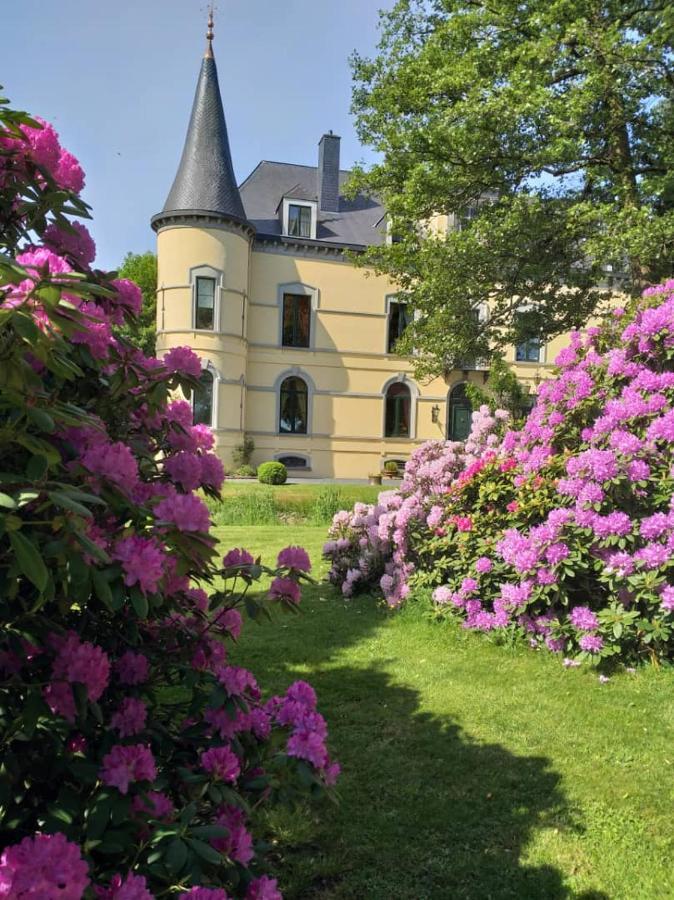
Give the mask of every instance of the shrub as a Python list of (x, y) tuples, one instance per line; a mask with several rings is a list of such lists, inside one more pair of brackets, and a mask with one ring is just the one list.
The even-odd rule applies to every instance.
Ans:
[(257, 469), (249, 465), (242, 465), (234, 473), (236, 477), (254, 478), (257, 474)]
[(232, 458), (235, 469), (238, 469), (249, 466), (250, 460), (255, 448), (255, 444), (253, 438), (246, 435), (242, 443), (234, 448), (232, 454)]
[(571, 345), (558, 355), (558, 376), (542, 384), (535, 407), (523, 427), (498, 437), (498, 417), (506, 423), (508, 414), (484, 409), (474, 415), (473, 433), (463, 449), (436, 441), (422, 447), (408, 463), (402, 487), (377, 507), (336, 515), (325, 552), (333, 563), (331, 578), (350, 592), (373, 581), (373, 559), (381, 572), (380, 585), (390, 606), (398, 606), (414, 587), (432, 588), (436, 611), (460, 619), (465, 627), (486, 632), (507, 632), (564, 656), (570, 664), (581, 661), (670, 659), (674, 650), (674, 280), (648, 291), (629, 313), (618, 308), (605, 326), (572, 336)]
[(398, 464), (393, 460), (389, 460), (384, 463), (383, 469), (385, 473), (390, 476), (398, 476)]
[(287, 479), (287, 468), (283, 463), (276, 461), (263, 462), (257, 469), (258, 480), (262, 483), (267, 484), (278, 485), (286, 483)]
[[(282, 696), (264, 702), (252, 673), (227, 663), (228, 646), (242, 628), (241, 605), (256, 615), (272, 604), (295, 611), (309, 564), (297, 547), (284, 550), (271, 570), (239, 548), (218, 560), (207, 509), (195, 488), (215, 499), (223, 476), (209, 428), (192, 425), (191, 407), (175, 394), (196, 387), (201, 362), (189, 348), (172, 348), (161, 361), (146, 357), (111, 331), (138, 313), (141, 295), (136, 285), (90, 269), (96, 249), (85, 227), (66, 218), (64, 210), (87, 212), (78, 196), (84, 177), (75, 159), (61, 148), (53, 128), (0, 106), (0, 407), (6, 427), (0, 430), (0, 671), (0, 740), (3, 750), (0, 774), (0, 894), (9, 897), (116, 897), (189, 896), (195, 886), (222, 888), (212, 894), (252, 898), (280, 896), (264, 870), (258, 824), (267, 807), (318, 793), (337, 776), (325, 746), (326, 729), (310, 685), (298, 681)], [(265, 571), (274, 577), (267, 599), (254, 601), (246, 593)]]

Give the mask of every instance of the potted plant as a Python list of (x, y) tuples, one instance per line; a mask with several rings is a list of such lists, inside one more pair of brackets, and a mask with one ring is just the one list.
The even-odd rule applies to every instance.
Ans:
[(384, 474), (389, 478), (394, 478), (398, 476), (399, 472), (398, 468), (398, 464), (393, 460), (389, 460), (384, 463)]

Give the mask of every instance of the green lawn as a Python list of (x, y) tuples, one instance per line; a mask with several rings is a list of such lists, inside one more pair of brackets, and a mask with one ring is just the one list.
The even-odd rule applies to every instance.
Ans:
[(333, 484), (303, 484), (267, 485), (252, 480), (244, 482), (225, 481), (222, 491), (222, 501), (208, 501), (216, 525), (232, 525), (239, 524), (256, 525), (310, 522), (327, 525), (336, 511), (351, 508), (357, 500), (373, 504), (382, 490), (390, 489), (391, 485), (381, 487), (365, 485)]
[[(624, 900), (674, 897), (674, 790), (674, 681), (673, 674), (647, 669), (634, 675), (615, 676), (603, 686), (590, 671), (565, 671), (553, 656), (495, 646), (480, 637), (427, 621), (414, 606), (391, 615), (370, 598), (344, 602), (333, 589), (323, 585), (305, 591), (302, 617), (281, 617), (273, 623), (249, 624), (234, 654), (237, 662), (251, 667), (266, 691), (281, 691), (295, 678), (309, 679), (318, 691), (320, 708), (329, 723), (332, 747), (343, 766), (339, 806), (323, 805), (315, 818), (281, 816), (274, 821), (282, 885), (288, 898), (368, 898), (419, 900), (426, 898), (572, 898)], [(219, 528), (224, 547), (245, 546), (269, 559), (286, 543), (303, 543), (317, 563), (325, 528)]]

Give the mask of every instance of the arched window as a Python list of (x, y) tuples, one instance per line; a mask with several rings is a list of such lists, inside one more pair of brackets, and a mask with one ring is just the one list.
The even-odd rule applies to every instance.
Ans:
[(472, 406), (466, 394), (466, 388), (465, 383), (459, 383), (452, 388), (449, 395), (448, 424), (448, 439), (454, 441), (464, 441), (468, 436), (470, 432), (472, 420)]
[(192, 398), (193, 416), (194, 424), (205, 424), (211, 426), (213, 418), (213, 403), (214, 381), (212, 372), (208, 370), (203, 370), (199, 380), (199, 387), (194, 390)]
[(395, 382), (388, 387), (385, 397), (385, 437), (410, 437), (411, 408), (411, 394), (408, 386), (400, 382)]
[(287, 378), (281, 383), (280, 390), (279, 417), (279, 432), (283, 433), (306, 434), (308, 429), (308, 390), (306, 382), (298, 377), (292, 376)]

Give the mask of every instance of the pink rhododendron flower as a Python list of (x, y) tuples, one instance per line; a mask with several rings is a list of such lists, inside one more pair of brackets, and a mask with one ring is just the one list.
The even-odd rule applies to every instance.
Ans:
[(202, 370), (200, 358), (194, 352), (191, 348), (184, 346), (172, 348), (164, 356), (162, 361), (168, 371), (190, 376), (197, 379), (201, 376)]
[(64, 834), (38, 834), (33, 837), (26, 837), (20, 843), (7, 847), (0, 858), (0, 896), (9, 900), (30, 900), (80, 900), (89, 883), (88, 866), (82, 858), (80, 848), (67, 840)]
[(141, 684), (147, 681), (149, 674), (149, 663), (147, 657), (143, 654), (128, 650), (118, 659), (115, 665), (115, 669), (119, 683), (127, 685), (136, 685)]
[(290, 736), (287, 746), (286, 754), (308, 761), (316, 768), (323, 768), (327, 762), (328, 756), (323, 737), (317, 731), (311, 731), (300, 728)]
[(96, 253), (95, 243), (85, 226), (79, 222), (71, 222), (72, 231), (68, 231), (54, 224), (49, 225), (43, 235), (44, 242), (58, 254), (69, 257), (84, 268), (88, 268), (93, 263)]
[(81, 642), (75, 632), (69, 632), (65, 638), (52, 634), (49, 639), (57, 651), (52, 667), (52, 676), (55, 682), (81, 683), (86, 687), (87, 697), (92, 703), (98, 700), (109, 683), (110, 671), (110, 661), (102, 649), (88, 642)]
[(124, 579), (125, 585), (132, 586), (137, 584), (143, 593), (153, 593), (157, 591), (159, 582), (163, 576), (166, 558), (164, 551), (155, 539), (133, 535), (117, 541), (112, 555), (114, 559), (120, 562), (125, 574)]
[[(112, 281), (111, 286), (115, 288), (117, 292), (116, 306), (122, 309), (122, 322), (125, 314), (129, 313), (134, 316), (138, 316), (142, 308), (142, 294), (140, 289), (136, 283), (128, 279), (124, 278)], [(117, 324), (123, 323), (117, 319)]]
[(283, 900), (282, 894), (278, 889), (278, 883), (276, 879), (272, 879), (266, 876), (263, 876), (252, 881), (246, 894), (246, 900)]
[(164, 468), (174, 482), (179, 484), (185, 491), (191, 491), (199, 487), (201, 483), (201, 477), (202, 467), (201, 458), (195, 454), (185, 451), (181, 451), (164, 460)]
[(155, 513), (158, 519), (174, 524), (178, 530), (186, 532), (208, 532), (210, 525), (210, 518), (208, 509), (201, 499), (192, 494), (176, 494), (171, 497), (161, 501), (155, 506)]
[(189, 891), (181, 893), (178, 900), (230, 900), (229, 896), (226, 891), (220, 888), (216, 888), (192, 887)]
[(104, 756), (100, 776), (103, 783), (117, 788), (123, 794), (128, 794), (129, 783), (139, 781), (153, 781), (156, 777), (156, 769), (153, 755), (149, 747), (141, 744), (113, 746), (108, 754)]
[(603, 646), (603, 641), (600, 636), (592, 634), (584, 634), (579, 641), (579, 646), (584, 650), (591, 653), (599, 652)]
[(277, 560), (277, 566), (294, 569), (308, 573), (311, 569), (311, 563), (308, 554), (303, 548), (296, 546), (290, 546), (280, 551)]
[(241, 633), (243, 622), (241, 615), (237, 609), (227, 609), (217, 614), (213, 620), (213, 625), (219, 629), (228, 633), (237, 640)]
[(274, 600), (287, 600), (298, 605), (301, 599), (301, 591), (299, 585), (292, 578), (277, 577), (272, 581), (268, 595)]
[(235, 548), (226, 553), (222, 561), (223, 568), (238, 568), (246, 566), (250, 566), (254, 564), (254, 558), (250, 553), (242, 548), (241, 549)]
[(224, 482), (225, 478), (224, 468), (222, 462), (215, 454), (209, 453), (203, 453), (201, 457), (201, 484), (219, 490)]
[(475, 567), (476, 571), (480, 574), (485, 574), (491, 571), (493, 566), (492, 561), (488, 557), (480, 557), (476, 560)]
[(234, 754), (230, 748), (224, 747), (214, 747), (201, 753), (200, 760), (202, 766), (204, 770), (216, 779), (234, 783), (240, 774), (240, 765), (238, 757)]
[(175, 813), (175, 809), (173, 803), (167, 795), (158, 791), (150, 791), (146, 793), (134, 796), (132, 803), (132, 809), (134, 813), (146, 817), (164, 821), (168, 821), (172, 819)]
[(108, 888), (95, 887), (94, 890), (97, 900), (154, 900), (154, 896), (150, 892), (147, 887), (146, 879), (129, 872), (124, 878), (118, 874), (113, 877)]
[(123, 700), (120, 706), (111, 718), (110, 723), (111, 727), (115, 729), (122, 738), (131, 736), (142, 732), (145, 727), (147, 715), (147, 708), (144, 702), (136, 698), (128, 697)]
[(121, 442), (111, 443), (100, 442), (90, 446), (81, 457), (81, 463), (90, 472), (115, 484), (129, 494), (137, 484), (139, 475), (137, 462), (130, 448)]
[(247, 866), (254, 856), (253, 843), (252, 837), (245, 827), (245, 814), (240, 808), (228, 806), (221, 810), (215, 820), (215, 824), (226, 827), (230, 833), (225, 837), (212, 839), (211, 844), (215, 849), (242, 865)]

